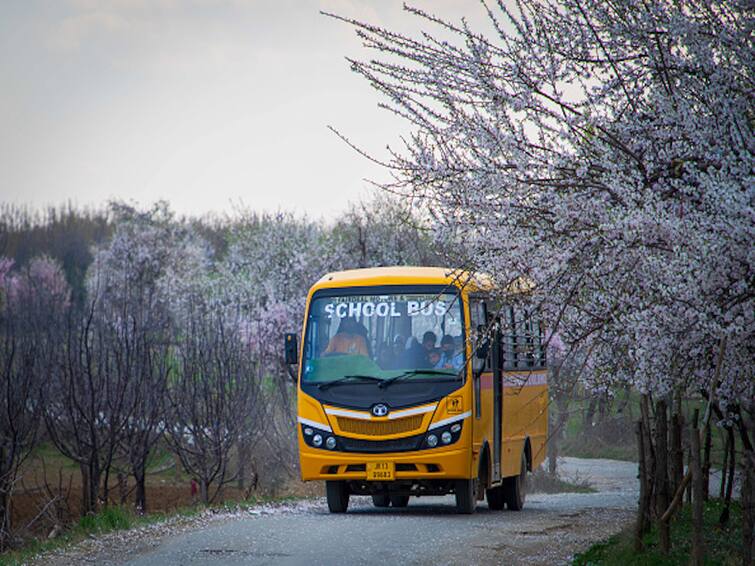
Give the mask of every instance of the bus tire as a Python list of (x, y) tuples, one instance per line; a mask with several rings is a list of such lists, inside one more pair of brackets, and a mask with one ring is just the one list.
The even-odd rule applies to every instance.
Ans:
[(403, 508), (407, 507), (410, 497), (411, 496), (405, 495), (390, 495), (390, 503), (393, 507), (398, 508)]
[(518, 511), (522, 510), (525, 502), (527, 482), (527, 463), (526, 454), (522, 451), (520, 472), (517, 476), (513, 476), (505, 478), (503, 484), (505, 501), (506, 505), (509, 510)]
[(348, 507), (349, 499), (349, 493), (347, 484), (343, 481), (326, 481), (326, 495), (328, 507), (331, 513), (345, 513)]
[(389, 495), (384, 493), (378, 494), (372, 494), (372, 499), (374, 507), (382, 508), (386, 508), (390, 506), (391, 502)]
[(460, 514), (470, 514), (474, 513), (476, 506), (476, 497), (475, 488), (477, 484), (477, 478), (470, 479), (456, 480), (455, 485), (455, 490), (456, 512)]
[(488, 507), (490, 510), (497, 511), (504, 509), (505, 502), (504, 495), (504, 487), (501, 485), (486, 490), (486, 496), (488, 503)]

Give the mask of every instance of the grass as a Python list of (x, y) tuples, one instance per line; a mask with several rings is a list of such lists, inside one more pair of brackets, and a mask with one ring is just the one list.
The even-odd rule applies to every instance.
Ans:
[(124, 530), (164, 519), (164, 517), (150, 515), (145, 517), (141, 517), (124, 507), (110, 506), (96, 514), (83, 517), (74, 525), (54, 539), (32, 539), (19, 549), (0, 554), (0, 566), (15, 566), (25, 563), (38, 554), (67, 546), (75, 543), (92, 535), (102, 534), (118, 530)]
[(19, 566), (27, 563), (34, 557), (42, 553), (64, 548), (77, 543), (91, 536), (126, 530), (158, 523), (174, 518), (190, 518), (198, 515), (208, 509), (218, 512), (227, 512), (246, 511), (260, 505), (270, 503), (282, 503), (302, 499), (296, 496), (272, 497), (252, 497), (247, 500), (239, 502), (226, 502), (207, 506), (201, 505), (180, 508), (170, 512), (157, 512), (146, 515), (137, 515), (129, 506), (110, 506), (93, 515), (87, 515), (54, 539), (30, 539), (23, 547), (0, 554), (0, 566)]
[(563, 440), (560, 449), (561, 455), (588, 459), (608, 459), (635, 462), (637, 461), (637, 447), (633, 444), (608, 444), (597, 439), (587, 442), (583, 439), (579, 438), (568, 438)]
[[(603, 542), (594, 545), (586, 551), (576, 556), (573, 562), (574, 566), (612, 565), (631, 566), (666, 566), (685, 565), (689, 563), (692, 543), (692, 529), (691, 506), (685, 504), (671, 524), (671, 535), (672, 549), (668, 555), (663, 555), (660, 550), (658, 532), (654, 526), (643, 538), (645, 549), (639, 553), (634, 552), (633, 526)], [(706, 551), (705, 564), (725, 566), (741, 564), (742, 532), (742, 519), (741, 508), (738, 502), (732, 501), (730, 518), (726, 527), (722, 529), (718, 526), (718, 520), (724, 505), (720, 499), (707, 501), (704, 508), (704, 536)]]

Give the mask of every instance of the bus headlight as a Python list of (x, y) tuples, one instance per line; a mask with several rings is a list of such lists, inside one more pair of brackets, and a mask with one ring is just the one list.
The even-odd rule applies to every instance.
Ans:
[(426, 436), (422, 447), (426, 449), (431, 449), (436, 447), (440, 444), (444, 446), (446, 445), (450, 445), (458, 441), (461, 435), (463, 424), (462, 420), (443, 426), (431, 429)]
[(331, 430), (327, 430), (324, 428), (317, 428), (316, 426), (307, 424), (301, 426), (302, 436), (305, 444), (310, 447), (321, 449), (336, 450), (338, 447), (339, 442), (337, 437)]

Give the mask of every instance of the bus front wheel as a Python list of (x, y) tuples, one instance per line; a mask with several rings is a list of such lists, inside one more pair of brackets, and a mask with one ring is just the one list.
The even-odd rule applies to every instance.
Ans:
[(326, 481), (326, 495), (328, 507), (331, 513), (343, 513), (347, 511), (349, 500), (349, 491), (346, 482), (342, 481)]
[(477, 479), (472, 479), (456, 480), (455, 485), (455, 490), (456, 512), (462, 514), (472, 514), (475, 510), (477, 500), (476, 497), (475, 488), (477, 484)]
[(521, 459), (520, 473), (516, 476), (504, 478), (503, 486), (504, 490), (504, 497), (506, 505), (509, 510), (519, 511), (523, 509), (526, 495), (527, 479), (527, 461), (525, 453), (523, 451)]

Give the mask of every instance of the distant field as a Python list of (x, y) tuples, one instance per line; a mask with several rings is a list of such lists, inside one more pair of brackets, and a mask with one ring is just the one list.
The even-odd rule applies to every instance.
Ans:
[[(48, 508), (63, 526), (73, 524), (79, 520), (82, 491), (80, 470), (76, 464), (63, 456), (48, 442), (38, 447), (22, 467), (22, 480), (13, 496), (13, 524), (19, 527), (29, 524), (50, 501), (50, 493), (62, 499)], [(170, 453), (161, 451), (154, 459), (147, 478), (147, 504), (149, 513), (165, 513), (192, 506), (196, 502), (191, 493), (191, 477), (176, 466)], [(262, 496), (273, 496), (277, 497), (321, 495), (321, 485), (306, 484), (296, 479), (291, 479), (274, 488), (240, 489), (235, 481), (226, 485), (218, 502), (238, 502)], [(45, 536), (50, 529), (50, 518), (40, 517), (24, 535)], [(111, 504), (120, 505), (121, 495), (117, 477), (111, 474), (109, 483)], [(125, 501), (127, 505), (133, 504), (133, 478), (127, 478), (126, 483), (127, 496)], [(51, 491), (46, 491), (45, 482)]]

